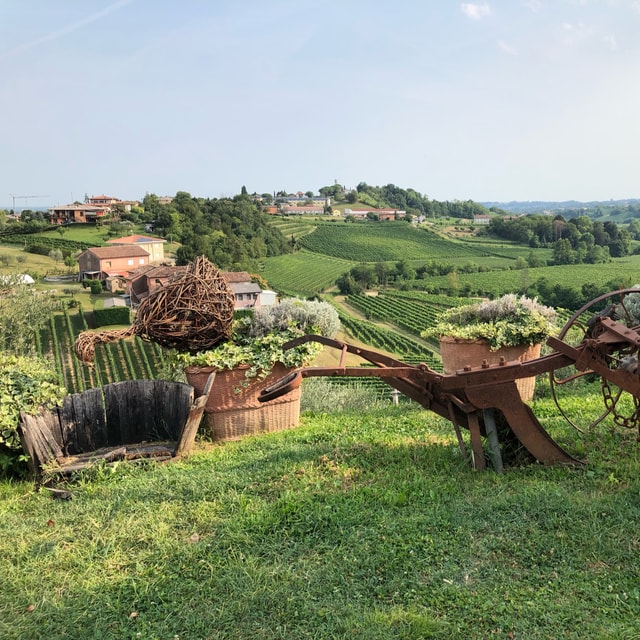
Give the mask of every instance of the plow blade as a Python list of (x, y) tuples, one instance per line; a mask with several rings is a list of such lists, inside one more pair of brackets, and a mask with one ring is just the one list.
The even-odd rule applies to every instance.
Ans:
[(486, 409), (494, 408), (502, 412), (511, 430), (520, 442), (535, 459), (544, 464), (563, 464), (575, 466), (584, 464), (569, 454), (557, 443), (551, 438), (537, 419), (529, 406), (522, 402), (515, 382), (498, 385), (485, 385), (465, 388), (467, 397), (476, 407)]

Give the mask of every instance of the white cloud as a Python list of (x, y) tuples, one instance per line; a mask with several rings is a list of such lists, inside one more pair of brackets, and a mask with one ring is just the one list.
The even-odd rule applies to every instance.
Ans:
[(640, 14), (640, 1), (636, 0), (637, 1), (632, 2), (631, 6), (633, 10)]
[(491, 10), (489, 4), (485, 2), (484, 4), (464, 3), (461, 4), (461, 10), (467, 17), (475, 20), (479, 20), (491, 14)]
[(535, 12), (539, 11), (541, 7), (541, 3), (540, 0), (528, 0), (524, 2), (524, 5), (532, 11)]
[(505, 53), (511, 55), (517, 55), (517, 50), (513, 46), (506, 42), (502, 40), (498, 41), (498, 47)]
[(562, 23), (562, 29), (564, 32), (563, 43), (570, 46), (588, 39), (592, 36), (594, 32), (593, 28), (581, 22), (577, 23)]
[(604, 37), (605, 42), (609, 47), (612, 51), (618, 49), (618, 44), (616, 39), (614, 35), (609, 35)]

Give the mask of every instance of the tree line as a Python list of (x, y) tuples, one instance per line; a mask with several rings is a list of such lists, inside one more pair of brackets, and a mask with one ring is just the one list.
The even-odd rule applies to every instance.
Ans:
[(631, 231), (611, 221), (601, 222), (585, 216), (574, 217), (567, 220), (561, 215), (551, 216), (535, 214), (513, 218), (493, 217), (488, 228), (488, 233), (506, 239), (526, 244), (532, 248), (544, 247), (553, 249), (553, 263), (557, 265), (586, 263), (593, 264), (607, 262), (613, 257), (623, 257), (629, 254), (631, 245), (632, 233), (640, 235), (640, 228), (632, 227)]
[(199, 255), (204, 255), (221, 269), (242, 268), (254, 270), (255, 262), (263, 258), (291, 252), (291, 248), (287, 240), (275, 226), (269, 224), (267, 217), (246, 193), (229, 198), (212, 199), (192, 197), (188, 192), (179, 191), (170, 204), (161, 204), (155, 194), (147, 194), (143, 201), (145, 215), (152, 220), (154, 232), (180, 244), (176, 254), (176, 261), (180, 266), (189, 263)]

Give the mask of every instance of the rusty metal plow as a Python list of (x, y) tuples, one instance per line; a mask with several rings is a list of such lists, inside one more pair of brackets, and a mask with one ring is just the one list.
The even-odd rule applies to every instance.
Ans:
[[(298, 369), (264, 390), (260, 397), (260, 401), (268, 401), (284, 395), (301, 384), (303, 378), (319, 376), (375, 376), (413, 400), (451, 422), (463, 455), (470, 458), (474, 469), (486, 468), (484, 438), (488, 444), (488, 452), (495, 470), (501, 470), (505, 462), (536, 460), (544, 464), (582, 465), (581, 461), (573, 457), (552, 439), (520, 396), (515, 380), (549, 373), (554, 398), (562, 415), (566, 417), (555, 389), (566, 382), (588, 374), (601, 376), (606, 411), (593, 424), (612, 412), (617, 423), (637, 427), (640, 422), (640, 379), (638, 375), (637, 357), (640, 346), (640, 328), (628, 326), (629, 322), (611, 317), (613, 313), (593, 313), (594, 307), (614, 296), (621, 300), (629, 293), (640, 294), (639, 290), (631, 289), (601, 296), (575, 314), (556, 338), (550, 338), (547, 343), (553, 351), (548, 355), (522, 363), (502, 361), (497, 365), (466, 366), (453, 374), (445, 375), (429, 368), (426, 364), (411, 365), (377, 352), (320, 336), (306, 335), (286, 344), (284, 348), (291, 348), (304, 342), (315, 341), (342, 351), (338, 367), (306, 367)], [(589, 328), (576, 346), (563, 339), (584, 312), (590, 312)], [(635, 409), (630, 417), (621, 418), (616, 404), (624, 392), (631, 395)], [(346, 353), (357, 354), (374, 367), (344, 366)], [(468, 455), (461, 429), (467, 429), (470, 435), (471, 451)]]

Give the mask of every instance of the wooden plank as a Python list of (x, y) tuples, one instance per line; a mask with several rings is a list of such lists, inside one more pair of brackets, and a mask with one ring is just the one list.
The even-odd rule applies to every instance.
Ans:
[(202, 395), (198, 397), (192, 406), (179, 438), (176, 450), (176, 457), (185, 457), (189, 455), (192, 449), (207, 401), (213, 384), (215, 379), (215, 372), (212, 372), (207, 380)]
[(75, 418), (76, 438), (80, 452), (92, 451), (107, 445), (106, 420), (102, 393), (101, 389), (91, 389), (84, 392), (72, 395)]
[(178, 440), (188, 418), (194, 398), (194, 390), (190, 385), (171, 381), (157, 380), (156, 403), (155, 409), (156, 415), (156, 431), (159, 438)]
[(56, 441), (49, 428), (47, 421), (43, 415), (34, 415), (22, 414), (20, 427), (22, 434), (23, 442), (23, 446), (33, 461), (36, 472), (42, 465), (63, 457), (63, 453), (60, 446)]
[(60, 462), (60, 466), (49, 471), (54, 474), (68, 475), (85, 469), (97, 463), (103, 462), (109, 465), (119, 461), (126, 461), (131, 464), (144, 459), (152, 459), (159, 462), (171, 459), (174, 453), (174, 442), (159, 442), (148, 444), (113, 447), (106, 448), (80, 455), (63, 458)]
[(107, 428), (107, 442), (108, 446), (114, 446), (123, 444), (126, 431), (126, 424), (124, 434), (121, 424), (121, 414), (119, 405), (117, 401), (117, 385), (120, 383), (114, 383), (103, 386), (105, 411)]
[(97, 449), (92, 441), (90, 425), (87, 425), (84, 396), (80, 393), (71, 395), (74, 418), (75, 435), (79, 454)]
[(111, 435), (120, 434), (117, 443), (110, 439), (110, 444), (128, 444), (148, 440), (148, 425), (149, 417), (153, 410), (153, 381), (139, 380), (129, 380), (111, 384), (104, 386), (105, 405), (108, 425)]
[(57, 408), (55, 408), (50, 411), (43, 411), (42, 416), (47, 424), (50, 431), (61, 449), (64, 449), (64, 443), (62, 435), (62, 432), (59, 415)]
[(64, 397), (62, 405), (58, 411), (61, 427), (63, 450), (66, 455), (73, 455), (81, 452), (79, 448), (76, 435), (75, 414), (72, 395)]
[(18, 426), (18, 433), (23, 449), (27, 455), (29, 460), (28, 461), (29, 466), (32, 473), (38, 473), (38, 468), (35, 459), (33, 444), (29, 435), (25, 431), (25, 423), (29, 417), (29, 415), (21, 411)]
[(155, 459), (159, 457), (171, 457), (174, 455), (175, 447), (175, 442), (168, 442), (158, 442), (135, 445), (128, 445), (125, 457), (126, 460), (133, 460), (141, 458), (150, 458)]

